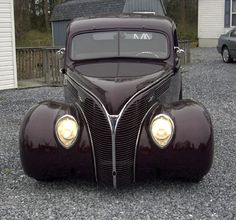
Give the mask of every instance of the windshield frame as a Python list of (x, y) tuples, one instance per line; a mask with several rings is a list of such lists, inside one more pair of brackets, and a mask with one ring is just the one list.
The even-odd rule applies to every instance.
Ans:
[[(67, 47), (69, 47), (67, 51), (68, 51), (68, 55), (69, 59), (73, 62), (80, 62), (94, 60), (113, 59), (132, 59), (143, 60), (141, 59), (148, 60), (155, 60), (164, 61), (169, 59), (171, 54), (171, 42), (169, 36), (166, 32), (159, 30), (155, 29), (151, 29), (143, 28), (144, 29), (138, 28), (107, 28), (105, 29), (97, 29), (85, 31), (77, 32), (72, 35), (71, 36), (68, 43), (67, 42)], [(162, 58), (146, 57), (142, 57), (120, 56), (100, 57), (84, 59), (74, 59), (71, 57), (72, 53), (72, 42), (74, 38), (75, 37), (82, 34), (96, 33), (103, 32), (114, 32), (116, 31), (120, 34), (121, 31), (128, 31), (151, 32), (155, 33), (162, 34), (166, 37), (167, 43), (167, 54), (166, 58)], [(119, 40), (118, 44), (120, 44), (120, 37)], [(117, 49), (120, 50), (120, 47)]]

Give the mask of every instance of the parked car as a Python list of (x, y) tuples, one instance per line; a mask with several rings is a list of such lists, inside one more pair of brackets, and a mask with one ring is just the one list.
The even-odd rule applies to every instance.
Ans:
[(178, 42), (175, 23), (167, 17), (135, 14), (85, 19), (75, 19), (68, 27), (66, 47), (64, 57), (65, 61), (63, 71), (65, 79), (64, 91), (66, 103), (51, 101), (41, 102), (30, 109), (22, 124), (20, 136), (20, 148), (22, 164), (26, 174), (38, 180), (46, 180), (75, 174), (84, 177), (90, 177), (100, 184), (111, 185), (115, 187), (124, 186), (160, 173), (165, 175), (166, 173), (189, 180), (198, 181), (208, 172), (212, 164), (213, 152), (213, 130), (209, 114), (203, 105), (193, 100), (182, 100), (182, 79), (180, 71), (180, 58), (183, 51), (178, 46)]
[(233, 59), (236, 59), (236, 28), (233, 29), (227, 33), (220, 36), (218, 42), (217, 48), (218, 52), (222, 55), (222, 58), (225, 63), (229, 63), (233, 61)]

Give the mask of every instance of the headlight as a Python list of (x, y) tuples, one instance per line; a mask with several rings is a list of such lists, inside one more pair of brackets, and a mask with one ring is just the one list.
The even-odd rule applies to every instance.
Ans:
[(58, 120), (55, 127), (56, 135), (60, 143), (67, 149), (69, 149), (73, 144), (75, 142), (78, 135), (79, 130), (79, 126), (77, 122), (73, 116), (69, 115), (65, 115), (58, 119)]
[(163, 149), (164, 148), (168, 145), (172, 138), (174, 133), (174, 124), (171, 118), (167, 115), (163, 114), (160, 114), (155, 117), (154, 118), (151, 123), (150, 128), (151, 135), (154, 141), (159, 147)]

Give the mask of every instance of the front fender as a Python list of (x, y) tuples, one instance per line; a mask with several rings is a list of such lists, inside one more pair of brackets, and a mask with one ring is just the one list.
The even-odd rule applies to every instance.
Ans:
[[(203, 105), (191, 100), (182, 100), (165, 106), (158, 106), (151, 112), (147, 115), (142, 128), (136, 154), (136, 175), (137, 179), (142, 179), (142, 177), (150, 176), (158, 171), (169, 173), (174, 173), (174, 175), (182, 177), (188, 176), (203, 177), (210, 169), (213, 159), (213, 130), (211, 120), (209, 114)], [(150, 135), (150, 124), (152, 119), (159, 114), (167, 114), (173, 119), (175, 126), (175, 131), (172, 140), (166, 148), (162, 149), (156, 146)]]
[[(26, 115), (22, 124), (20, 132), (20, 155), (23, 168), (26, 174), (36, 179), (41, 180), (67, 176), (73, 174), (79, 174), (94, 178), (94, 168), (93, 163), (92, 150), (88, 131), (83, 116), (75, 106), (51, 101), (46, 101), (34, 106)], [(66, 114), (70, 114), (79, 122), (80, 128), (80, 133), (72, 148), (68, 149), (63, 148), (57, 139), (55, 132), (55, 126), (57, 119)]]

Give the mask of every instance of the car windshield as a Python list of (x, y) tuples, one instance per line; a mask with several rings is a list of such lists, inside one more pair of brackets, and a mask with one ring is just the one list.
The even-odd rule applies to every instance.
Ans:
[(109, 32), (101, 32), (87, 33), (76, 35), (72, 40), (71, 51), (70, 55), (72, 60), (80, 60), (102, 58), (119, 57), (142, 58), (166, 59), (168, 56), (168, 47), (167, 38), (164, 34), (155, 32), (129, 31), (111, 31)]

